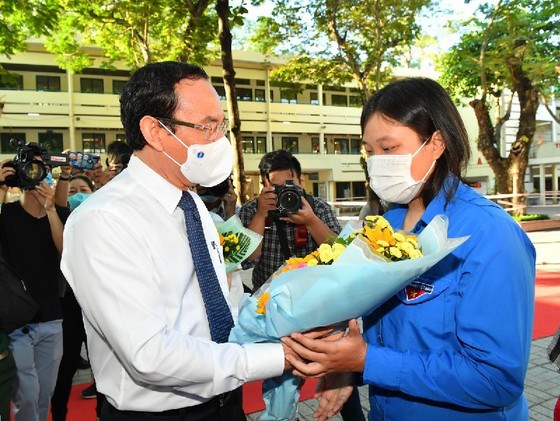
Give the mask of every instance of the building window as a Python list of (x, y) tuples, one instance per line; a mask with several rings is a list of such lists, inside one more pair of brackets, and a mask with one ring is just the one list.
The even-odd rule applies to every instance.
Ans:
[(55, 133), (48, 131), (49, 132), (38, 133), (38, 142), (50, 152), (60, 152), (64, 149), (63, 146), (63, 137), (62, 133)]
[(350, 154), (360, 154), (362, 142), (361, 139), (350, 139)]
[(251, 84), (249, 79), (241, 79), (235, 78), (236, 86), (239, 85), (248, 85), (250, 86)]
[(334, 153), (337, 154), (349, 154), (349, 144), (348, 139), (342, 138), (335, 138), (334, 141)]
[(264, 89), (255, 89), (255, 101), (258, 102), (266, 102), (265, 91)]
[(254, 149), (254, 138), (251, 136), (243, 136), (242, 139), (242, 145), (243, 153), (253, 154), (255, 152)]
[(113, 94), (121, 94), (124, 86), (127, 81), (121, 80), (112, 80), (112, 90)]
[(354, 200), (366, 200), (366, 191), (365, 182), (352, 182), (352, 196)]
[(97, 154), (106, 152), (106, 139), (104, 133), (82, 133), (83, 152), (92, 153), (97, 153)]
[(362, 107), (363, 103), (362, 105), (361, 97), (360, 96), (352, 95), (350, 96), (349, 97), (349, 105), (352, 107)]
[(26, 138), (25, 133), (0, 133), (0, 152), (4, 154), (11, 153), (16, 153), (17, 148), (10, 144), (10, 139), (17, 138), (25, 142)]
[(265, 86), (265, 80), (263, 80), (257, 79), (256, 81), (256, 85), (259, 86)]
[(299, 151), (298, 138), (294, 136), (286, 137), (288, 136), (284, 136), (280, 139), (282, 139), (282, 149), (286, 150), (296, 155)]
[(240, 101), (252, 101), (252, 89), (250, 88), (236, 88), (237, 99)]
[(116, 140), (119, 141), (126, 142), (127, 140), (126, 135), (123, 133), (117, 133), (116, 136)]
[[(317, 154), (321, 153), (320, 152), (320, 138), (318, 137), (313, 137), (311, 138), (312, 146), (312, 153)], [(325, 138), (323, 142), (324, 148), (324, 153), (328, 153), (327, 141)]]
[(262, 136), (258, 136), (256, 139), (256, 153), (261, 154), (267, 153), (266, 152), (266, 137)]
[(103, 93), (104, 91), (103, 79), (91, 78), (81, 78), (80, 83), (81, 93)]
[(5, 74), (0, 77), (0, 89), (7, 90), (23, 90), (23, 76), (16, 74)]
[(222, 77), (216, 77), (212, 76), (211, 78), (211, 82), (214, 86), (214, 84), (218, 84), (223, 85), (224, 82)]
[(281, 89), (280, 92), (280, 101), (281, 103), (292, 104), (297, 104), (297, 93), (295, 90), (289, 89), (291, 90)]
[(332, 94), (331, 97), (332, 105), (335, 106), (348, 106), (348, 99), (346, 95)]
[(347, 199), (351, 198), (351, 186), (350, 182), (337, 182), (335, 183), (336, 189), (336, 199)]
[(318, 94), (317, 92), (310, 92), (310, 104), (313, 105), (319, 105)]
[(50, 76), (36, 75), (36, 91), (47, 91), (60, 92), (61, 85), (59, 76)]
[(221, 100), (226, 100), (226, 95), (224, 86), (214, 86), (215, 89), (219, 96)]

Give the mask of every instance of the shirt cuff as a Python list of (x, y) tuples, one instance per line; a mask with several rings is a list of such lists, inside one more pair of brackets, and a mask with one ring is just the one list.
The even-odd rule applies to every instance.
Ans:
[(364, 383), (392, 390), (399, 390), (400, 384), (400, 376), (402, 367), (403, 355), (401, 352), (369, 344), (368, 343), (364, 368), (363, 377)]
[(266, 379), (279, 376), (283, 373), (285, 364), (284, 352), (281, 344), (277, 343), (260, 343), (256, 344), (244, 344), (243, 347), (246, 353), (247, 359), (247, 366), (248, 382)]

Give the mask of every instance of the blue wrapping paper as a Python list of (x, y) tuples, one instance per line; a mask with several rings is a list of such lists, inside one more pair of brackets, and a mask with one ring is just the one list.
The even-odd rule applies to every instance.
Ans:
[[(246, 299), (240, 306), (237, 325), (231, 331), (229, 341), (237, 343), (276, 342), (294, 332), (304, 332), (316, 327), (330, 325), (365, 315), (370, 313), (416, 278), (428, 270), (469, 238), (447, 238), (448, 219), (438, 214), (417, 238), (424, 256), (420, 258), (389, 263), (372, 253), (366, 243), (358, 237), (353, 241), (333, 264), (307, 267), (282, 273), (278, 272), (253, 296)], [(263, 396), (267, 405), (262, 420), (290, 420), (296, 415), (298, 398), (297, 381), (291, 374), (284, 373), (281, 382), (273, 380), (264, 383)], [(266, 291), (270, 292), (270, 298), (266, 307), (266, 315), (256, 314), (257, 298)], [(340, 234), (345, 237), (355, 230), (348, 224)], [(335, 301), (337, 305), (326, 305)]]

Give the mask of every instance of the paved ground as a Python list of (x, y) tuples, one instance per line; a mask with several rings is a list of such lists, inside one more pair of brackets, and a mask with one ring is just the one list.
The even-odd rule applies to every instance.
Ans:
[[(550, 421), (556, 401), (560, 395), (560, 375), (546, 358), (545, 351), (552, 337), (537, 340), (532, 342), (530, 361), (525, 383), (525, 394), (528, 400), (530, 408), (530, 419), (537, 421)], [(551, 270), (560, 272), (560, 231), (543, 231), (528, 234), (537, 250), (537, 263), (539, 268), (545, 270)], [(299, 417), (301, 421), (313, 419), (312, 414), (317, 405), (317, 400), (311, 399), (300, 404)], [(91, 381), (91, 374), (89, 370), (78, 370), (74, 380), (75, 384), (84, 383)], [(366, 415), (370, 407), (367, 396), (367, 386), (362, 386), (359, 391), (364, 412)], [(260, 413), (255, 413), (248, 416), (249, 421), (255, 421), (259, 419)], [(341, 420), (341, 416), (335, 416), (332, 420)]]

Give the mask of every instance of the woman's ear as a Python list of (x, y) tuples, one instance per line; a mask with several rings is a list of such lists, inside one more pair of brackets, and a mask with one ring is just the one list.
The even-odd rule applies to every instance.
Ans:
[(444, 138), (442, 134), (438, 129), (432, 136), (429, 148), (432, 150), (432, 155), (433, 153), (434, 160), (436, 160), (441, 157), (441, 156), (444, 152), (446, 148), (446, 143)]
[(140, 129), (146, 141), (151, 147), (160, 152), (164, 149), (161, 142), (162, 140), (160, 137), (161, 127), (158, 121), (154, 118), (150, 116), (144, 116), (140, 121)]

